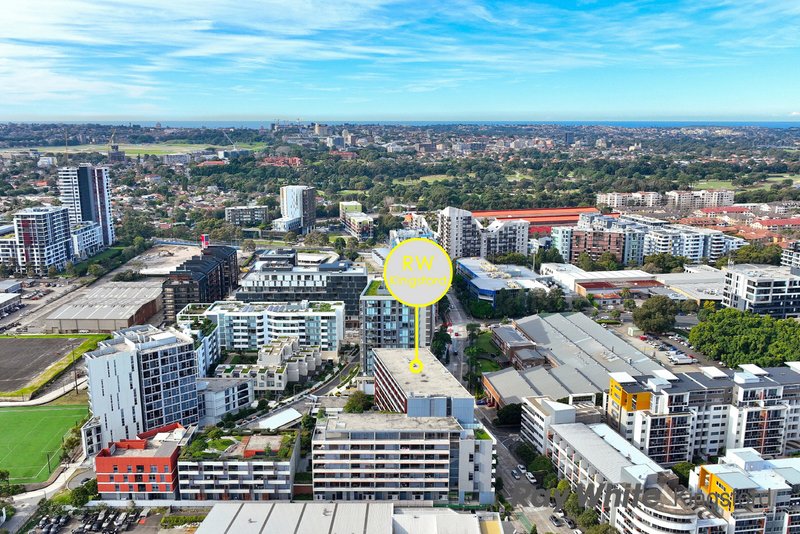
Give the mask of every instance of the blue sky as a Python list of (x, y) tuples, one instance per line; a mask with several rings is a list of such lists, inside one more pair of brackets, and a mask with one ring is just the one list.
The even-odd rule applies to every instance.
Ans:
[(4, 17), (0, 40), (0, 120), (85, 119), (154, 119), (453, 120), (800, 120), (800, 0), (635, 0), (624, 2), (597, 0), (495, 2), (474, 0), (411, 2), (380, 0), (297, 0), (252, 2), (225, 0), (0, 0)]

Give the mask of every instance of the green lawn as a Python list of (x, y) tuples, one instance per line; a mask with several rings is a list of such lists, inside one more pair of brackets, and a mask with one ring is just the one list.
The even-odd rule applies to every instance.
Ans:
[[(178, 153), (186, 153), (203, 150), (212, 146), (215, 150), (222, 149), (231, 149), (230, 145), (222, 146), (218, 146), (206, 144), (194, 144), (186, 143), (172, 142), (170, 143), (136, 144), (119, 144), (120, 150), (124, 151), (129, 156), (143, 155), (145, 154), (160, 155)], [(68, 153), (83, 153), (96, 152), (105, 153), (110, 149), (107, 144), (85, 144), (85, 145), (68, 146)], [(64, 152), (64, 146), (47, 146), (35, 148), (42, 153), (50, 153), (59, 154)], [(263, 149), (266, 145), (263, 143), (236, 143), (237, 148), (257, 150)], [(2, 151), (8, 153), (22, 150), (21, 148), (13, 148)]]
[(491, 354), (496, 356), (500, 355), (500, 351), (492, 342), (492, 336), (491, 332), (484, 332), (479, 335), (475, 345), (484, 353)]
[(800, 175), (796, 174), (774, 174), (769, 176), (766, 181), (750, 186), (742, 188), (734, 186), (731, 181), (713, 180), (702, 180), (697, 182), (693, 185), (693, 189), (697, 190), (704, 189), (740, 189), (749, 190), (766, 189), (777, 183), (790, 178), (796, 184), (800, 183)]
[(51, 458), (50, 464), (53, 469), (59, 464), (62, 440), (73, 426), (79, 423), (87, 414), (87, 406), (41, 406), (37, 407), (0, 408), (0, 469), (9, 470), (11, 483), (21, 484), (45, 481), (50, 475), (47, 465), (48, 452)]
[(478, 362), (480, 369), (482, 373), (491, 372), (500, 370), (500, 365), (494, 361), (483, 359), (479, 359)]

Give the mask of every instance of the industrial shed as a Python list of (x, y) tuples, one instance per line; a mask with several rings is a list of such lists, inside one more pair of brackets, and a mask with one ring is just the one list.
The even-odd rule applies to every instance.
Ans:
[(97, 332), (110, 332), (144, 323), (162, 308), (162, 280), (157, 281), (111, 282), (97, 287), (58, 309), (46, 319), (46, 328), (48, 332), (56, 333)]

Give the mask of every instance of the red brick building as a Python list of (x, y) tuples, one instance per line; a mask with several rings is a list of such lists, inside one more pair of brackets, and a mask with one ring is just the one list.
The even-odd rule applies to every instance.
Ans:
[(576, 230), (572, 232), (571, 253), (570, 263), (575, 263), (583, 252), (587, 252), (593, 260), (597, 260), (603, 253), (608, 252), (612, 253), (620, 263), (624, 257), (625, 236), (623, 232), (613, 232), (605, 230)]
[(188, 440), (189, 431), (177, 422), (139, 435), (137, 439), (124, 440), (110, 444), (110, 446), (101, 450), (95, 458), (95, 468), (97, 475), (98, 491), (104, 500), (145, 500), (178, 499), (178, 459), (181, 441)]

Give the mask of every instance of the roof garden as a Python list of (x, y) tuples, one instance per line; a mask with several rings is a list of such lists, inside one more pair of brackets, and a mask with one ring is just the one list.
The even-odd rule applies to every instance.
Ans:
[(383, 285), (383, 280), (372, 280), (364, 292), (364, 296), (378, 296), (382, 285)]
[(213, 427), (196, 436), (181, 452), (180, 460), (192, 460), (196, 461), (225, 459), (256, 460), (270, 459), (279, 461), (291, 458), (296, 443), (297, 433), (293, 431), (279, 434), (247, 433), (238, 434), (228, 433), (217, 427)]

